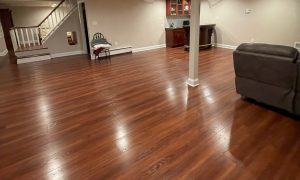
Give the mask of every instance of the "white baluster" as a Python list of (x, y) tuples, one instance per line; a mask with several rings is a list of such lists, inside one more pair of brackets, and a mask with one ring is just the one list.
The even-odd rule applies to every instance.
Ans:
[(64, 2), (61, 4), (63, 15), (64, 18), (66, 15), (66, 2)]
[(17, 41), (18, 47), (20, 47), (20, 42), (18, 29), (15, 29)]
[(64, 4), (61, 4), (59, 8), (59, 12), (60, 12), (61, 19), (64, 19), (64, 16), (62, 6)]
[(65, 11), (66, 17), (68, 15), (69, 9), (69, 5), (66, 1), (65, 4)]
[(51, 28), (50, 22), (48, 18), (47, 21), (48, 25), (47, 30), (47, 35), (48, 33)]
[(31, 27), (30, 29), (33, 42), (33, 45), (35, 45), (35, 40), (33, 32), (33, 29)]
[(54, 11), (56, 19), (56, 24), (59, 24), (60, 20), (58, 14), (57, 15), (57, 10)]
[(21, 34), (23, 47), (25, 47), (25, 42), (23, 29), (21, 27), (20, 31), (21, 29)]
[(59, 24), (62, 19), (59, 11), (59, 8), (56, 9), (58, 20), (59, 20), (58, 22)]
[(28, 28), (25, 29), (25, 30), (27, 38), (27, 42), (30, 48), (31, 44), (29, 38)]
[(42, 45), (40, 43), (40, 39), (38, 29), (37, 27), (35, 30), (36, 31), (36, 35), (38, 43), (38, 45)]
[(53, 14), (50, 15), (52, 25), (51, 30), (53, 29), (55, 25), (54, 21)]
[(55, 19), (55, 23), (56, 21), (55, 25), (56, 27), (59, 22), (57, 16), (56, 11), (53, 12)]

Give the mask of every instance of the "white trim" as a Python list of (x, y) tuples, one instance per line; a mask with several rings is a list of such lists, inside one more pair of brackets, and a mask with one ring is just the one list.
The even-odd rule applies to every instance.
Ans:
[[(127, 53), (132, 53), (132, 51), (133, 51), (131, 46), (127, 46), (129, 47), (122, 47), (118, 48), (110, 49), (110, 53), (111, 55), (115, 55)], [(91, 55), (91, 59), (95, 59), (95, 56), (92, 52)], [(105, 53), (102, 53), (98, 56), (101, 57), (105, 57)]]
[(83, 54), (83, 51), (81, 50), (77, 51), (68, 52), (60, 53), (56, 53), (49, 55), (52, 57), (50, 58), (55, 58), (69, 56), (78, 55)]
[(238, 47), (236, 46), (230, 45), (222, 44), (216, 44), (213, 46), (220, 48), (230, 49), (234, 50)]
[(295, 41), (294, 46), (300, 53), (300, 42), (296, 42)]
[(26, 58), (22, 58), (17, 60), (17, 64), (21, 64), (40, 61), (46, 60), (50, 60), (51, 58), (51, 56), (49, 55), (44, 55), (42, 56), (30, 57)]
[(6, 56), (8, 52), (8, 50), (6, 49), (2, 52), (0, 52), (0, 56)]
[(161, 45), (147, 46), (148, 47), (135, 48), (133, 49), (133, 53), (135, 53), (145, 51), (157, 49), (161, 48), (165, 48), (166, 46), (166, 44), (161, 44)]
[(192, 87), (197, 87), (199, 84), (199, 79), (197, 78), (198, 79), (193, 79), (189, 78), (186, 83), (188, 83), (186, 84)]

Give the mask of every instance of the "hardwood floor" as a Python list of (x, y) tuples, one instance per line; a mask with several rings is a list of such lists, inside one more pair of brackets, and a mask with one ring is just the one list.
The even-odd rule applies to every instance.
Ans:
[(145, 52), (112, 57), (110, 61), (90, 61), (84, 56), (76, 56), (35, 63), (0, 67), (0, 179), (151, 179), (265, 179), (292, 180), (300, 179), (300, 122), (284, 114), (243, 99), (235, 92), (232, 51), (224, 49), (201, 50), (199, 69), (200, 87), (190, 89), (186, 84), (188, 65), (188, 53), (180, 49), (161, 49)]

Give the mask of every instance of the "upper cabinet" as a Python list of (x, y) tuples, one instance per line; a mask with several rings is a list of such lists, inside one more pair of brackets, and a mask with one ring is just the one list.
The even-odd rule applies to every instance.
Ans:
[(190, 14), (190, 8), (191, 0), (166, 0), (166, 15), (169, 16), (189, 16)]

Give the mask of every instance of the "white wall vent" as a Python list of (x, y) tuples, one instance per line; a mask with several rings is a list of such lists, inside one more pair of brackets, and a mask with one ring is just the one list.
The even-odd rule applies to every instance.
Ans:
[(295, 42), (295, 46), (293, 46), (299, 50), (300, 50), (300, 42)]

